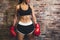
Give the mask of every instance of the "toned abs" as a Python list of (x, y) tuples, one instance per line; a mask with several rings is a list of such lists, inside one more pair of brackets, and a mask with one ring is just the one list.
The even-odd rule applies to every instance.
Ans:
[(26, 15), (24, 16), (20, 16), (19, 22), (20, 21), (24, 23), (27, 23), (31, 21), (31, 15)]

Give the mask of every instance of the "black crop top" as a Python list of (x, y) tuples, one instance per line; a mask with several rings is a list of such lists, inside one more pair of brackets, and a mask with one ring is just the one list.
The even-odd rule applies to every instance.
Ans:
[(17, 15), (20, 16), (31, 15), (32, 11), (33, 10), (29, 7), (31, 6), (28, 6), (28, 10), (22, 10), (20, 6), (20, 8), (17, 12)]

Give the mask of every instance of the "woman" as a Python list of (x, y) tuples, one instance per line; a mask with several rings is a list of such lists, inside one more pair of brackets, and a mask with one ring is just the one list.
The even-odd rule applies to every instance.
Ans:
[[(30, 0), (18, 0), (20, 1), (18, 5), (16, 7), (16, 12), (17, 12), (15, 16), (13, 25), (15, 26), (16, 22), (18, 22), (17, 28), (16, 28), (18, 36), (17, 34), (18, 38), (18, 40), (23, 40), (24, 36), (27, 35), (28, 35), (28, 36), (30, 40), (34, 40), (33, 31), (34, 31), (34, 27), (33, 23), (37, 24), (35, 23), (38, 23), (36, 21), (36, 17), (35, 16), (33, 7), (28, 4), (29, 1), (30, 3)], [(32, 22), (31, 17), (31, 15), (33, 20)], [(19, 21), (18, 19), (19, 17)]]

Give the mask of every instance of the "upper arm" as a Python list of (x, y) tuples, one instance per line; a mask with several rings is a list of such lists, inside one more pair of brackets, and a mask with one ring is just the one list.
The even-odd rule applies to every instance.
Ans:
[(32, 10), (32, 16), (35, 16), (34, 9), (34, 8), (31, 4), (30, 6)]
[(19, 10), (20, 6), (21, 5), (16, 5), (15, 9), (16, 11), (16, 15), (18, 10)]
[(16, 6), (16, 11), (19, 10), (20, 6), (19, 8), (19, 5)]
[(19, 9), (19, 5), (15, 5), (17, 6), (15, 8), (16, 12), (14, 16), (16, 19), (17, 17), (17, 12)]

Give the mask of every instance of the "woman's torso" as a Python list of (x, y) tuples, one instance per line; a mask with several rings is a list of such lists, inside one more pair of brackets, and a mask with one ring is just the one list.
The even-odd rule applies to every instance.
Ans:
[(18, 14), (19, 12), (18, 16), (19, 14), (19, 21), (24, 22), (22, 23), (27, 23), (31, 21), (31, 15), (32, 11), (30, 7), (31, 6), (25, 5), (20, 4), (20, 8)]
[(30, 22), (31, 20), (30, 16), (32, 15), (28, 15), (26, 16), (20, 16), (19, 21), (23, 22), (24, 23)]

